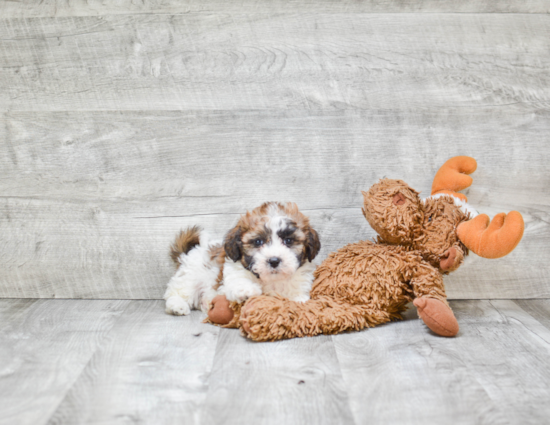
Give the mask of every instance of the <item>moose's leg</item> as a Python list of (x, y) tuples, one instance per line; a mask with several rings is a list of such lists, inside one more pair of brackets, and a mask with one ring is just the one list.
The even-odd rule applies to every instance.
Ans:
[(451, 272), (459, 268), (462, 263), (464, 259), (464, 255), (463, 251), (457, 243), (455, 245), (446, 250), (442, 256), (440, 262), (440, 267), (443, 271), (447, 272)]
[(212, 299), (210, 310), (208, 312), (208, 316), (205, 322), (221, 326), (227, 328), (238, 328), (239, 324), (241, 304), (228, 301), (225, 295), (218, 295)]
[(363, 305), (355, 305), (336, 301), (330, 297), (323, 296), (303, 303), (272, 296), (257, 296), (248, 300), (242, 308), (241, 313), (241, 319), (242, 330), (247, 337), (255, 341), (272, 341), (297, 337), (312, 336), (320, 334), (333, 334), (349, 330), (358, 330), (388, 322), (396, 315)]
[(449, 337), (454, 336), (458, 333), (459, 329), (458, 323), (452, 311), (447, 302), (443, 281), (441, 274), (431, 266), (421, 262), (415, 270), (411, 280), (411, 283), (415, 297), (414, 304), (417, 308), (420, 317), (428, 327), (436, 334)]

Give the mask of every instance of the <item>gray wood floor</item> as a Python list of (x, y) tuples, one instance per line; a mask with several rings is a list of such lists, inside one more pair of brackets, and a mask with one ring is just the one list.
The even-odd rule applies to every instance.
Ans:
[(5, 300), (0, 300), (0, 424), (109, 424), (114, 423), (177, 424), (440, 424), (546, 424), (550, 413), (550, 300), (497, 300), (455, 301), (451, 303), (461, 326), (458, 338), (448, 339), (435, 336), (417, 319), (414, 308), (408, 312), (406, 320), (359, 332), (270, 343), (253, 343), (241, 337), (238, 331), (222, 329), (201, 323), (202, 314), (194, 311), (189, 318), (164, 315), (162, 302), (151, 300), (135, 301), (81, 300)]

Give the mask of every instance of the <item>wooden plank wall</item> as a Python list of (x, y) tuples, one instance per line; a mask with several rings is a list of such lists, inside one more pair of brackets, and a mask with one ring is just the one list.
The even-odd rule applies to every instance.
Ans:
[(375, 236), (361, 214), (361, 192), (382, 177), (402, 178), (427, 196), (435, 171), (448, 158), (455, 155), (474, 155), (480, 166), (467, 193), (473, 206), (490, 215), (515, 209), (523, 213), (526, 223), (525, 239), (510, 256), (495, 261), (474, 256), (446, 281), (450, 298), (542, 298), (550, 296), (548, 249), (550, 238), (550, 21), (548, 1), (482, 2), (478, 1), (322, 2), (194, 1), (136, 4), (128, 0), (116, 2), (84, 1), (0, 2), (0, 297), (153, 299), (161, 297), (172, 270), (166, 247), (180, 227), (198, 223), (220, 237), (234, 224), (239, 214), (267, 200), (295, 200), (321, 234), (323, 248), (319, 260), (344, 244)]

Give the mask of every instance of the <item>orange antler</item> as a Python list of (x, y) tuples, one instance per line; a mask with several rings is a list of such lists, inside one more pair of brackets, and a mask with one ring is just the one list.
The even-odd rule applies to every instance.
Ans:
[(478, 255), (485, 258), (499, 258), (504, 256), (511, 252), (517, 245), (523, 236), (524, 228), (524, 222), (520, 213), (516, 211), (512, 211), (507, 215), (504, 213), (500, 213), (495, 216), (491, 222), (486, 214), (477, 215), (474, 219), (461, 223), (458, 227), (457, 232), (459, 239), (463, 242), (465, 246)]
[(440, 168), (436, 174), (433, 181), (431, 194), (448, 194), (462, 199), (467, 202), (466, 196), (456, 192), (471, 186), (473, 179), (467, 175), (473, 173), (477, 167), (477, 163), (475, 159), (467, 156), (456, 156), (446, 161)]

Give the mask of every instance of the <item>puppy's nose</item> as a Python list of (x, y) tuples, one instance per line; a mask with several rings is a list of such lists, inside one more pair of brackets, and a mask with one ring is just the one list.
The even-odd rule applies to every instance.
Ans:
[(281, 261), (281, 259), (276, 257), (271, 257), (268, 261), (268, 262), (272, 268), (277, 268)]

